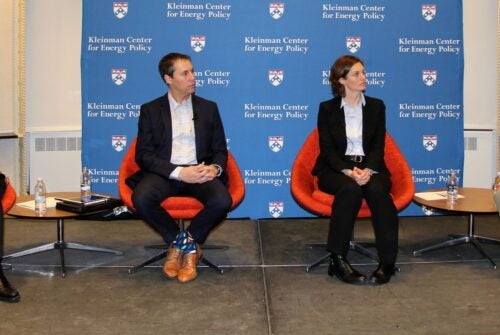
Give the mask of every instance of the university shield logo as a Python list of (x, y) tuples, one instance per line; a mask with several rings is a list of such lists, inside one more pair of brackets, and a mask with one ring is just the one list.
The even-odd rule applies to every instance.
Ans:
[(422, 6), (422, 16), (425, 20), (429, 21), (433, 20), (436, 15), (436, 5), (434, 4), (425, 4), (423, 5)]
[(346, 37), (346, 46), (349, 52), (354, 53), (356, 53), (361, 47), (361, 38), (359, 37)]
[(434, 85), (437, 80), (437, 71), (435, 70), (423, 70), (422, 73), (422, 79), (425, 85), (430, 86)]
[(127, 70), (125, 69), (112, 69), (111, 77), (113, 82), (117, 85), (121, 85), (125, 82), (127, 75)]
[(127, 137), (124, 135), (112, 135), (112, 147), (118, 152), (119, 152), (125, 149), (127, 140)]
[(423, 138), (422, 143), (424, 147), (427, 151), (431, 151), (435, 149), (437, 146), (438, 139), (437, 135), (423, 135)]
[(201, 52), (204, 48), (206, 44), (206, 41), (205, 36), (191, 36), (191, 48), (196, 52)]
[(128, 12), (128, 2), (113, 2), (113, 12), (115, 16), (119, 19), (121, 19), (125, 17)]
[(269, 12), (272, 18), (276, 20), (280, 19), (283, 16), (285, 8), (285, 4), (283, 3), (270, 3), (269, 8)]
[(274, 152), (278, 152), (283, 148), (284, 144), (284, 136), (269, 136), (268, 139), (268, 145), (270, 149)]
[(279, 86), (283, 82), (284, 76), (284, 71), (282, 70), (269, 70), (268, 73), (268, 78), (270, 83), (274, 86)]
[(422, 211), (425, 215), (430, 216), (434, 214), (434, 209), (426, 206), (422, 206)]
[(274, 218), (277, 218), (281, 216), (284, 210), (284, 203), (282, 202), (274, 201), (270, 201), (269, 204), (269, 211), (270, 215)]

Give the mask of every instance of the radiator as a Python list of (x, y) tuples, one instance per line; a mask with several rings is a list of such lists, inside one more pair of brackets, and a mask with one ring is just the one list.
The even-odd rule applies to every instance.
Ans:
[(28, 174), (27, 192), (31, 194), (34, 192), (34, 186), (38, 177), (43, 177), (47, 188), (47, 192), (72, 191), (78, 191), (79, 187), (81, 170), (81, 131), (53, 131), (51, 132), (31, 132), (27, 134), (28, 138), (29, 147), (27, 160), (29, 169)]
[(489, 188), (492, 186), (496, 173), (496, 137), (497, 139), (496, 130), (466, 130), (464, 132), (464, 163), (463, 186), (466, 187), (474, 187)]

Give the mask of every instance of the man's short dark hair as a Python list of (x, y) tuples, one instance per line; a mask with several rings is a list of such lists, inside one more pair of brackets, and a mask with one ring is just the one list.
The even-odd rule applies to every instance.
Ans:
[(174, 65), (175, 61), (183, 59), (184, 60), (186, 60), (191, 61), (191, 57), (188, 55), (183, 54), (179, 53), (170, 53), (166, 55), (160, 60), (158, 67), (159, 68), (159, 72), (163, 81), (166, 82), (164, 78), (165, 75), (172, 77), (174, 70)]

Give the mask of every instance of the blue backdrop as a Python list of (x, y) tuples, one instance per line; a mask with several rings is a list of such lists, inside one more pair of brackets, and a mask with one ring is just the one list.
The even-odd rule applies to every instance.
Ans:
[[(82, 116), (83, 120), (82, 161), (92, 172), (93, 190), (117, 195), (117, 178), (119, 166), (126, 149), (136, 135), (140, 105), (166, 93), (167, 88), (157, 72), (158, 61), (166, 53), (175, 51), (190, 54), (195, 67), (198, 95), (217, 102), (224, 122), (228, 146), (238, 162), (246, 184), (246, 196), (242, 204), (231, 213), (232, 217), (299, 217), (311, 215), (296, 204), (290, 193), (290, 171), (295, 156), (306, 137), (316, 125), (319, 102), (332, 98), (328, 79), (331, 63), (341, 54), (354, 54), (364, 60), (368, 78), (367, 94), (384, 100), (387, 107), (387, 128), (407, 157), (418, 191), (443, 186), (450, 169), (458, 170), (459, 179), (463, 174), (463, 59), (462, 4), (460, 0), (410, 1), (379, 0), (369, 1), (294, 0), (276, 3), (267, 1), (198, 1), (132, 0), (125, 2), (98, 0), (83, 0), (82, 68)], [(400, 215), (422, 215), (423, 211), (413, 203)]]

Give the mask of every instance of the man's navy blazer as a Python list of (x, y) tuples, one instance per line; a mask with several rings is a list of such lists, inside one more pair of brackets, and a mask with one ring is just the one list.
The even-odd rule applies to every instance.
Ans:
[[(138, 133), (135, 159), (141, 170), (131, 178), (136, 182), (140, 180), (142, 171), (151, 172), (168, 178), (177, 165), (171, 163), (172, 143), (172, 124), (170, 106), (167, 94), (141, 106), (138, 127)], [(220, 178), (225, 182), (227, 177), (225, 173), (228, 155), (224, 130), (217, 105), (215, 102), (204, 99), (193, 94), (192, 102), (196, 149), (196, 154), (198, 163), (204, 162), (206, 165), (217, 164), (224, 170)]]

